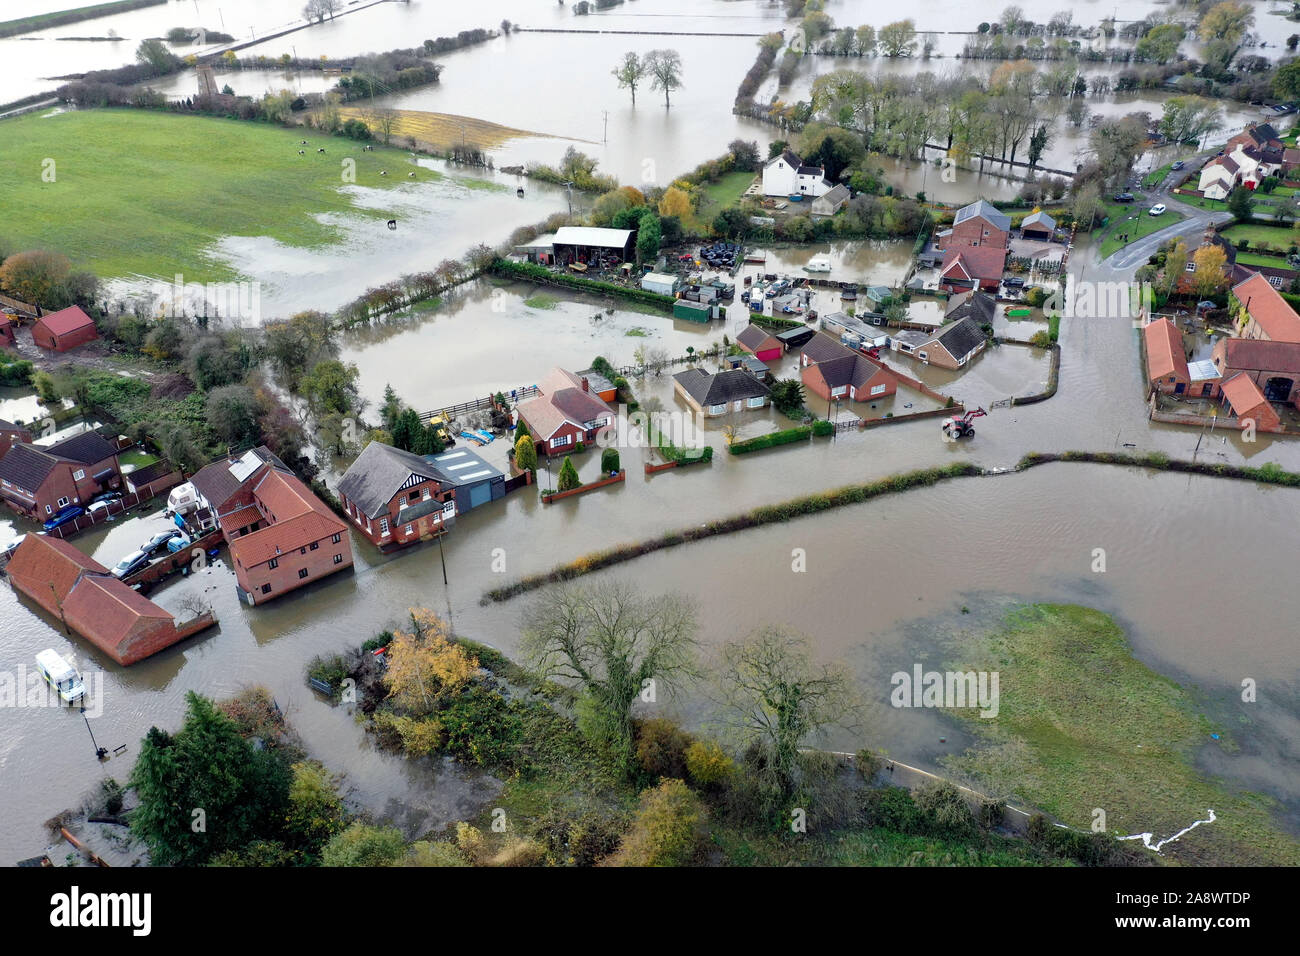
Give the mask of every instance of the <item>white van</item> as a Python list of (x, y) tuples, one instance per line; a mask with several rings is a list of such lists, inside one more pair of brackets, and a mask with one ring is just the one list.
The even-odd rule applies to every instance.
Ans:
[(36, 655), (36, 661), (38, 669), (44, 679), (59, 695), (64, 702), (73, 703), (83, 698), (85, 694), (84, 684), (77, 670), (53, 649), (46, 649)]
[(167, 507), (170, 512), (183, 515), (187, 514), (195, 509), (198, 505), (197, 492), (192, 482), (186, 482), (173, 488), (168, 497)]

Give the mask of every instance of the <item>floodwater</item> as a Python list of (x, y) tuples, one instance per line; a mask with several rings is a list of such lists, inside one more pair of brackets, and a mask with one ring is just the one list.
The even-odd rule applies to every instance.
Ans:
[[(1299, 806), (1296, 605), (1283, 577), (1300, 559), (1295, 527), (1296, 490), (1091, 465), (1058, 464), (1000, 477), (966, 479), (815, 517), (665, 551), (605, 573), (699, 601), (702, 642), (710, 649), (763, 623), (787, 624), (809, 634), (819, 655), (849, 663), (873, 705), (867, 733), (831, 740), (838, 748), (882, 747), (903, 761), (929, 766), (965, 741), (937, 717), (885, 708), (889, 673), (942, 659), (941, 639), (953, 628), (990, 624), (1017, 600), (1077, 601), (1115, 614), (1143, 662), (1191, 687), (1224, 721), (1240, 750), (1229, 754), (1208, 742), (1200, 763), (1236, 783)], [(945, 444), (932, 418), (734, 459), (720, 450), (712, 464), (645, 477), (643, 448), (622, 449), (628, 482), (546, 507), (527, 489), (462, 516), (445, 543), (446, 587), (437, 545), (386, 558), (355, 538), (356, 569), (252, 610), (237, 602), (231, 571), (222, 561), (155, 594), (173, 610), (192, 592), (211, 602), (220, 627), (128, 669), (119, 668), (0, 585), (0, 670), (13, 675), (46, 646), (74, 656), (93, 680), (101, 670), (103, 714), (91, 720), (99, 745), (127, 751), (99, 766), (80, 715), (63, 709), (7, 708), (0, 738), (0, 864), (31, 855), (47, 842), (40, 823), (110, 775), (124, 781), (149, 725), (178, 726), (189, 689), (221, 698), (253, 683), (267, 684), (314, 756), (345, 776), (358, 804), (414, 833), (467, 815), (492, 785), (375, 751), (347, 712), (312, 695), (303, 672), (312, 656), (351, 648), (421, 604), (447, 616), (459, 633), (513, 653), (527, 599), (480, 607), (480, 595), (499, 583), (619, 542), (640, 540), (795, 495), (959, 459), (1005, 469), (1029, 451), (1123, 450), (1300, 469), (1300, 445), (1266, 435), (1255, 442), (1146, 421), (1135, 332), (1127, 318), (1065, 318), (1059, 392), (1047, 403), (992, 412), (969, 443)], [(409, 403), (431, 407), (538, 380), (553, 363), (582, 369), (596, 353), (624, 365), (640, 343), (677, 353), (739, 332), (744, 312), (704, 328), (579, 297), (546, 310), (522, 304), (538, 290), (482, 283), (456, 294), (439, 310), (352, 333), (344, 353), (362, 369), (362, 392), (374, 402), (389, 381)], [(662, 157), (668, 176), (718, 152), (734, 134), (729, 100), (753, 53), (752, 40), (653, 43), (682, 48), (688, 85), (665, 112), (647, 91), (634, 117), (607, 74), (624, 45), (569, 35), (521, 35), (448, 57), (444, 84), (452, 83), (458, 57), (475, 64), (455, 85), (468, 103), (491, 105), (493, 112), (429, 105), (544, 132), (594, 139), (610, 109), (610, 142), (596, 152), (604, 169), (636, 183), (641, 159)], [(561, 193), (531, 186), (527, 200), (480, 190), (466, 203), (446, 181), (437, 202), (413, 198), (396, 235), (359, 235), (355, 249), (325, 264), (260, 244), (226, 246), (232, 260), (266, 260), (274, 307), (338, 304), (384, 278), (435, 263), (560, 208)], [(555, 8), (514, 0), (484, 10), (418, 2), (379, 6), (284, 39), (302, 55), (326, 52), (312, 37), (334, 37), (341, 51), (381, 49), (508, 18), (545, 25), (561, 22)], [(972, 401), (1035, 390), (1044, 362), (1026, 349), (990, 349), (954, 382), (934, 368), (910, 372)], [(295, 16), (298, 0), (199, 0), (202, 24), (241, 34), (234, 10), (268, 29)], [(155, 515), (115, 522), (77, 539), (78, 545), (111, 564), (161, 520)], [(0, 41), (6, 79), (73, 70), (18, 46), (50, 52), (60, 41)], [(886, 281), (894, 251), (828, 244), (837, 267)], [(136, 37), (193, 20), (190, 4), (139, 10)], [(886, 22), (902, 14), (885, 5), (831, 3), (829, 13), (844, 22)], [(638, 395), (680, 410), (668, 373), (631, 383)], [(959, 24), (972, 15), (953, 2), (927, 0), (909, 15)], [(642, 0), (614, 11), (628, 20), (686, 8), (686, 0)], [(779, 6), (743, 2), (703, 8), (776, 23)], [(1070, 264), (1086, 280), (1114, 278), (1082, 248)], [(741, 437), (785, 424), (770, 408), (741, 423)], [(1236, 701), (1244, 677), (1260, 681), (1260, 703), (1246, 713)], [(114, 26), (107, 19), (61, 29), (88, 36)], [(1056, 0), (1024, 3), (1031, 18), (1047, 19)], [(591, 451), (577, 463), (583, 478), (594, 478), (599, 462)], [(30, 530), (5, 516), (0, 540)], [(807, 552), (807, 573), (791, 572), (793, 549)], [(697, 692), (678, 705), (689, 718), (700, 716)], [(724, 422), (711, 422), (705, 434), (720, 449)], [(484, 457), (503, 462), (505, 442), (493, 442)], [(1106, 572), (1092, 571), (1096, 548), (1106, 550)], [(506, 571), (493, 572), (494, 549), (505, 549)], [(601, 13), (576, 27), (619, 22)], [(796, 254), (771, 250), (793, 272)]]

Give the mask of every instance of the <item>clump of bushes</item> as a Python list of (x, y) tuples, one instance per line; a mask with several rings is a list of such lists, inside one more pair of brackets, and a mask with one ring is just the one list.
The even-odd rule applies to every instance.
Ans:
[(813, 436), (825, 437), (830, 435), (834, 432), (835, 428), (834, 424), (828, 420), (823, 419), (815, 420), (811, 427)]
[(814, 433), (813, 428), (808, 426), (797, 426), (792, 428), (761, 435), (754, 438), (732, 443), (728, 447), (729, 452), (734, 455), (740, 455), (775, 446), (806, 440)]

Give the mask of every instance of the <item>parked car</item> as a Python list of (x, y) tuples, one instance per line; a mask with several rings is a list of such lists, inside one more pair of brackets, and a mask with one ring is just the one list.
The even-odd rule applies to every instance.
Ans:
[(1171, 171), (1177, 171), (1181, 170), (1185, 168), (1185, 162), (1180, 160), (1175, 162), (1171, 166)]
[(109, 500), (97, 500), (91, 502), (86, 509), (87, 516), (96, 520), (107, 517), (108, 520), (112, 520), (110, 512), (112, 502)]
[(11, 557), (14, 552), (21, 543), (25, 539), (26, 535), (24, 533), (16, 538), (5, 547), (2, 553), (7, 557)]
[(190, 545), (193, 542), (189, 535), (183, 533), (170, 539), (166, 544), (166, 550), (170, 553), (175, 553)]
[(68, 522), (84, 514), (84, 508), (77, 505), (69, 505), (62, 508), (43, 523), (44, 530), (48, 531), (53, 530)]
[(1164, 204), (1155, 204), (1149, 211), (1149, 216), (1158, 216), (1166, 212), (1167, 208)]
[(1024, 278), (1018, 277), (1010, 277), (1003, 280), (1003, 285), (1010, 288), (1016, 288), (1023, 287), (1025, 283)]
[(163, 547), (174, 538), (183, 535), (179, 528), (172, 528), (157, 533), (150, 537), (145, 543), (141, 545), (140, 550), (151, 555)]
[(91, 498), (91, 503), (119, 501), (123, 498), (123, 493), (115, 491), (107, 491), (96, 495)]
[(110, 572), (114, 577), (121, 579), (148, 566), (152, 555), (145, 550), (137, 550), (126, 555)]
[(1134, 194), (1128, 192), (1124, 192), (1114, 196), (1113, 201), (1121, 203), (1131, 203), (1135, 201), (1135, 197)]

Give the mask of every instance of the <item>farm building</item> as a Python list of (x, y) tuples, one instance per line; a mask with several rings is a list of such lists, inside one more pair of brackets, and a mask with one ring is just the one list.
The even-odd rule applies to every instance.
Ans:
[(16, 338), (13, 321), (8, 315), (0, 314), (0, 347), (14, 347), (16, 344)]
[(713, 316), (714, 306), (709, 303), (697, 302), (685, 299), (679, 299), (674, 302), (673, 309), (673, 317), (699, 323), (707, 323)]
[(674, 375), (674, 389), (694, 409), (706, 417), (716, 417), (731, 411), (762, 408), (768, 404), (771, 389), (745, 369), (732, 369), (713, 373), (697, 368), (690, 368)]
[(1240, 372), (1247, 374), (1261, 390), (1268, 401), (1300, 404), (1300, 343), (1231, 338), (1218, 340), (1213, 347), (1212, 363), (1225, 380)]
[(565, 226), (556, 231), (552, 243), (555, 263), (561, 265), (572, 263), (589, 263), (607, 256), (613, 256), (620, 263), (636, 258), (633, 251), (635, 231), (605, 228)]
[(1270, 431), (1277, 430), (1281, 424), (1280, 416), (1247, 373), (1239, 373), (1222, 384), (1221, 395), (1242, 427), (1246, 429), (1252, 421), (1258, 431)]
[(455, 448), (427, 458), (454, 490), (455, 505), (458, 513), (463, 513), (488, 502), (502, 498), (505, 494), (505, 475), (468, 448)]
[(762, 362), (778, 361), (785, 350), (779, 338), (756, 325), (750, 324), (736, 336), (736, 342), (741, 348), (750, 353)]
[(1300, 317), (1265, 277), (1257, 273), (1232, 288), (1233, 296), (1241, 306), (1238, 323), (1240, 337), (1248, 339), (1268, 340), (1278, 342), (1300, 342)]
[(554, 247), (555, 233), (549, 233), (537, 237), (529, 242), (515, 246), (515, 250), (526, 257), (528, 261), (535, 264), (550, 265), (554, 260)]
[(63, 540), (51, 536), (27, 534), (6, 566), (6, 573), (15, 588), (68, 627), (125, 667), (212, 626), (216, 621), (210, 613), (204, 613), (178, 626), (172, 615), (109, 573), (108, 569)]
[(73, 306), (56, 312), (50, 313), (37, 320), (32, 328), (33, 341), (38, 347), (59, 352), (65, 352), (98, 338), (98, 334), (93, 321), (80, 307)]
[(643, 276), (641, 282), (641, 289), (659, 294), (672, 296), (676, 294), (680, 285), (680, 278), (674, 275), (650, 272)]

